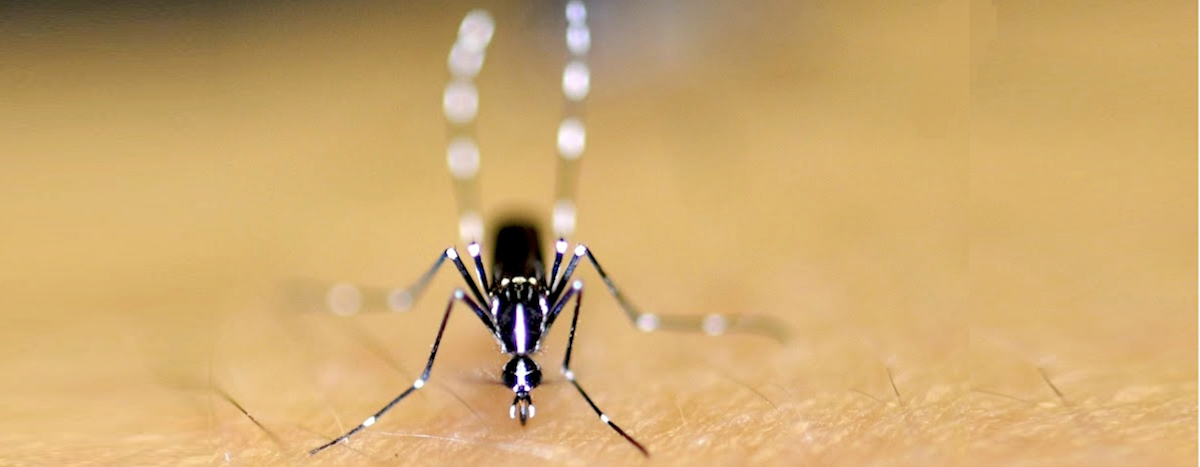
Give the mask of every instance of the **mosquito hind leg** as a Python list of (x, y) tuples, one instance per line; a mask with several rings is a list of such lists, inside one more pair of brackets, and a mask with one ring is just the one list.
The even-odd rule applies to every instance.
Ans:
[[(609, 276), (589, 249), (583, 244), (577, 245), (558, 285), (551, 293), (551, 298), (555, 299), (563, 293), (563, 287), (570, 279), (581, 259), (585, 256), (600, 276), (607, 288), (631, 323), (641, 331), (648, 332), (663, 330), (691, 332), (700, 332), (714, 336), (732, 333), (744, 333), (764, 336), (782, 342), (787, 340), (786, 326), (774, 318), (766, 315), (713, 313), (698, 316), (680, 315), (662, 315), (651, 312), (644, 312), (637, 308), (621, 291)], [(551, 322), (556, 317), (552, 315)]]

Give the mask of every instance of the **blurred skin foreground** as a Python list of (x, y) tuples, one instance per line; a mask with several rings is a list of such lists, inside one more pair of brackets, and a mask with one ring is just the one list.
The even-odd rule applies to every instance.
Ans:
[[(639, 332), (586, 263), (573, 276), (586, 286), (570, 364), (594, 403), (665, 465), (1195, 465), (1196, 454), (1196, 94), (1195, 4), (1118, 5), (846, 2), (736, 5), (616, 1), (589, 4), (587, 151), (579, 163), (576, 241), (586, 243), (630, 301), (646, 312), (690, 315), (753, 313), (780, 318), (794, 337), (784, 345), (756, 337)], [(448, 134), (442, 107), (447, 55), (466, 11), (489, 8), (497, 26), (478, 85), (481, 219), (524, 205), (550, 236), (566, 51), (561, 4), (510, 3), (183, 3), (164, 6), (25, 5), (0, 7), (5, 37), (0, 136), (3, 236), (0, 275), (5, 326), (0, 331), (0, 457), (13, 464), (364, 464), (631, 464), (642, 454), (604, 424), (555, 367), (566, 351), (569, 327), (559, 325), (542, 342), (536, 416), (523, 427), (508, 418), (514, 391), (500, 384), (508, 360), (470, 312), (449, 319), (429, 384), (368, 429), (310, 459), (307, 451), (351, 429), (419, 378), (459, 274), (441, 271), (409, 312), (333, 316), (280, 305), (275, 286), (290, 276), (391, 288), (412, 283), (453, 243), (470, 259), (460, 235), (455, 179), (445, 173)]]

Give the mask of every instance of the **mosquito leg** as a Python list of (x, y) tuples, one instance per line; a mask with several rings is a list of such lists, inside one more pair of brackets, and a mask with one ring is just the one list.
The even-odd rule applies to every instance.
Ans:
[[(585, 255), (601, 277), (611, 295), (615, 298), (630, 321), (640, 330), (647, 332), (662, 330), (701, 332), (713, 336), (731, 333), (746, 333), (766, 336), (782, 342), (787, 340), (786, 325), (771, 317), (762, 315), (736, 315), (713, 313), (701, 316), (671, 315), (661, 315), (650, 312), (642, 312), (628, 300), (607, 274), (591, 252), (586, 246), (579, 244), (565, 270), (559, 288), (551, 292), (551, 299), (556, 298), (562, 293), (561, 286), (569, 281), (580, 259)], [(552, 323), (555, 315), (548, 321)]]
[[(457, 250), (452, 247), (445, 250), (445, 257), (450, 259), (454, 263), (463, 279), (468, 285), (475, 299), (481, 303), (486, 305), (488, 301), (482, 293), (479, 287), (469, 273), (466, 267), (459, 256)], [(483, 285), (486, 289), (486, 284)]]
[(566, 278), (561, 282), (556, 282), (558, 270), (568, 245), (565, 239), (573, 234), (576, 223), (575, 199), (577, 190), (581, 158), (586, 146), (586, 127), (583, 120), (583, 106), (590, 89), (590, 70), (587, 64), (587, 55), (590, 49), (591, 37), (587, 22), (587, 9), (581, 0), (570, 0), (565, 7), (565, 15), (568, 23), (566, 34), (569, 56), (562, 73), (562, 89), (566, 104), (563, 119), (560, 123), (557, 135), (557, 151), (555, 201), (552, 212), (552, 225), (558, 240), (555, 245), (556, 256), (550, 279), (551, 290), (565, 288)]
[[(570, 260), (567, 264), (561, 278), (557, 281), (555, 286), (550, 290), (549, 297), (551, 303), (558, 303), (558, 300), (572, 276), (580, 260), (580, 249), (584, 245), (578, 245)], [(558, 246), (562, 245), (565, 253), (566, 241), (556, 244), (556, 252)]]
[(456, 301), (462, 301), (483, 319), (485, 312), (481, 307), (463, 293), (462, 289), (456, 289), (450, 299), (433, 345), (429, 358), (422, 374), (411, 386), (363, 422), (348, 432), (310, 451), (308, 455), (313, 455), (340, 442), (346, 441), (353, 435), (364, 429), (373, 425), (379, 418), (412, 393), (423, 387), (430, 376), (432, 367), (446, 327)]
[(401, 312), (409, 310), (426, 289), (447, 258), (446, 252), (442, 251), (430, 267), (412, 284), (403, 288), (367, 287), (345, 282), (331, 283), (323, 281), (304, 279), (291, 279), (282, 284), (281, 288), (286, 309), (317, 313), (331, 313), (342, 316), (348, 316), (364, 312)]
[(403, 289), (395, 289), (389, 292), (387, 298), (388, 307), (395, 311), (404, 311), (410, 308), (423, 293), (447, 257), (446, 252), (443, 252), (435, 261), (433, 265), (413, 284)]
[[(339, 283), (331, 285), (315, 281), (293, 281), (287, 285), (290, 306), (313, 308), (310, 304), (320, 300), (316, 298), (319, 290), (323, 295), (324, 307), (330, 312), (343, 316), (350, 316), (362, 311), (391, 311), (400, 312), (409, 310), (422, 295), (447, 258), (455, 264), (462, 278), (471, 291), (474, 298), (482, 303), (488, 303), (476, 282), (470, 275), (455, 249), (451, 247), (442, 252), (427, 271), (409, 287), (389, 289), (374, 287), (362, 287), (349, 283)], [(479, 248), (477, 244), (472, 244), (468, 249), (476, 252)], [(481, 264), (477, 264), (481, 278), (483, 272)], [(480, 262), (479, 255), (475, 255), (476, 263)]]
[(592, 38), (587, 23), (587, 9), (581, 0), (570, 0), (565, 7), (565, 15), (568, 23), (565, 36), (569, 55), (563, 70), (561, 85), (565, 101), (564, 116), (559, 125), (557, 135), (557, 152), (555, 200), (552, 213), (552, 224), (555, 235), (562, 239), (572, 235), (576, 224), (576, 211), (575, 202), (582, 156), (586, 148), (586, 127), (583, 117), (583, 107), (590, 90), (590, 71), (587, 60)]
[(552, 291), (557, 290), (560, 286), (557, 280), (559, 269), (568, 246), (567, 241), (563, 238), (559, 238), (555, 244), (555, 257), (549, 278), (548, 285)]
[[(472, 257), (476, 269), (480, 284), (484, 290), (488, 290), (489, 288), (487, 277), (481, 256), (481, 250), (480, 245), (476, 242), (471, 242), (467, 248), (469, 253)], [(486, 299), (482, 304), (486, 305)]]
[(572, 323), (562, 369), (564, 376), (577, 390), (601, 420), (635, 447), (644, 455), (649, 457), (649, 453), (646, 448), (623, 430), (616, 424), (603, 412), (599, 408), (579, 383), (570, 367), (570, 361), (572, 353), (576, 327), (578, 322), (583, 286), (581, 281), (575, 281), (562, 299), (554, 307), (551, 315), (556, 315), (572, 297), (576, 298), (575, 303)]
[(484, 223), (481, 215), (480, 188), (478, 176), (481, 164), (481, 153), (475, 137), (474, 124), (478, 112), (480, 97), (475, 81), (485, 61), (486, 51), (494, 33), (495, 25), (492, 17), (486, 10), (476, 9), (465, 15), (459, 27), (458, 36), (449, 53), (447, 64), (452, 75), (443, 92), (443, 112), (450, 131), (446, 154), (447, 166), (454, 181), (459, 223), (460, 238), (466, 243), (477, 241), (483, 234)]

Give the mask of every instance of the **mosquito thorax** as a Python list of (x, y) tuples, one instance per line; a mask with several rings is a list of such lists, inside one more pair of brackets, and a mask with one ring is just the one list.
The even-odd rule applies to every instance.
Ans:
[(497, 325), (496, 330), (498, 340), (502, 343), (504, 352), (516, 355), (525, 355), (535, 352), (538, 348), (542, 334), (545, 329), (544, 322), (549, 309), (545, 290), (536, 279), (520, 277), (501, 279), (498, 290), (494, 292), (491, 302), (491, 311)]

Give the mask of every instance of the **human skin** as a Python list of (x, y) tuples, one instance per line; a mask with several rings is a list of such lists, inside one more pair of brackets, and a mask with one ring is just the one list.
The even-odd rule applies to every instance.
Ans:
[[(280, 305), (276, 287), (291, 276), (398, 287), (417, 277), (455, 237), (453, 192), (443, 166), (444, 129), (439, 98), (446, 75), (443, 62), (457, 20), (474, 4), (200, 8), (171, 15), (12, 12), (20, 33), (4, 43), (27, 78), (0, 88), (0, 141), (9, 146), (0, 213), (8, 220), (0, 281), (7, 300), (0, 342), (0, 459), (17, 465), (628, 464), (708, 465), (1195, 465), (1196, 445), (1195, 5), (1068, 6), (865, 3), (699, 6), (612, 2), (593, 6), (593, 94), (586, 111), (590, 139), (580, 178), (579, 235), (636, 304), (659, 313), (761, 312), (783, 321), (791, 340), (639, 332), (627, 322), (592, 270), (581, 270), (586, 292), (572, 365), (597, 404), (651, 452), (649, 461), (602, 424), (558, 372), (568, 328), (560, 321), (538, 358), (548, 381), (534, 393), (538, 414), (525, 428), (507, 417), (512, 392), (496, 384), (505, 358), (475, 319), (461, 310), (452, 317), (428, 386), (347, 443), (310, 457), (305, 453), (364, 419), (410, 384), (423, 366), (456, 277), (445, 270), (410, 313), (336, 317)], [(558, 17), (533, 6), (490, 4), (499, 26), (481, 79), (484, 208), (493, 214), (515, 204), (547, 214), (553, 189), (553, 130), (561, 111), (556, 84)]]

